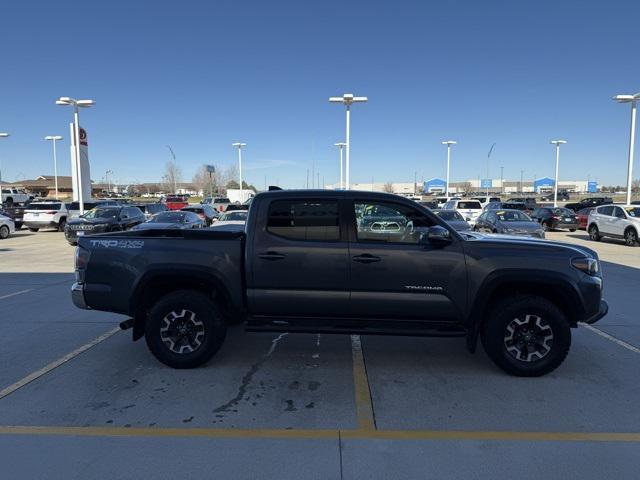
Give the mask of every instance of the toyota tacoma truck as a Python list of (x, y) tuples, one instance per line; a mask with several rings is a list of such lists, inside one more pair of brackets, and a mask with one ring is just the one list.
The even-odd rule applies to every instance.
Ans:
[[(279, 191), (257, 194), (251, 206), (244, 231), (180, 230), (118, 232), (80, 238), (75, 259), (76, 279), (71, 292), (74, 304), (81, 308), (120, 313), (131, 317), (120, 324), (123, 329), (132, 328), (134, 341), (144, 337), (151, 352), (160, 361), (174, 368), (200, 367), (216, 353), (224, 341), (228, 325), (245, 321), (248, 331), (399, 335), (465, 338), (468, 350), (474, 353), (479, 339), (490, 358), (507, 373), (522, 376), (541, 376), (561, 365), (570, 350), (571, 330), (583, 322), (592, 324), (607, 314), (608, 306), (602, 298), (603, 283), (598, 256), (593, 250), (580, 246), (543, 240), (455, 231), (428, 209), (408, 199), (389, 194), (352, 191)], [(393, 220), (393, 228), (374, 227), (369, 217), (380, 210)]]

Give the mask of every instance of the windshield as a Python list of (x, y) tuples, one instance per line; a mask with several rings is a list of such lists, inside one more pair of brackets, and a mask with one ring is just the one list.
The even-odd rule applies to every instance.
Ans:
[(447, 211), (443, 211), (435, 212), (439, 217), (446, 221), (464, 221), (464, 219), (462, 215), (458, 212), (453, 210), (445, 210)]
[(640, 218), (640, 207), (627, 207), (625, 209), (627, 213), (630, 217), (639, 218)]
[(186, 217), (186, 213), (176, 212), (163, 212), (156, 215), (149, 220), (150, 223), (183, 223)]
[(91, 210), (87, 212), (80, 217), (87, 219), (96, 219), (100, 218), (105, 219), (113, 219), (117, 218), (120, 210), (117, 208), (102, 208), (98, 207)]
[(247, 216), (247, 212), (243, 211), (232, 211), (234, 212), (229, 212), (224, 214), (220, 217), (220, 221), (246, 221)]
[(503, 222), (513, 222), (532, 221), (530, 217), (520, 211), (514, 210), (508, 211), (499, 211), (495, 212), (498, 219)]

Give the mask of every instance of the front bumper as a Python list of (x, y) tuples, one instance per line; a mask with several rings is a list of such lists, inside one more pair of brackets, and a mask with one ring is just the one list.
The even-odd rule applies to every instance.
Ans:
[(72, 285), (71, 294), (73, 303), (77, 308), (89, 310), (90, 308), (86, 303), (84, 295), (84, 285), (76, 282)]
[(29, 220), (27, 221), (23, 221), (23, 226), (25, 226), (28, 228), (58, 228), (58, 223), (53, 221), (37, 221)]
[(608, 312), (609, 308), (608, 304), (603, 298), (600, 302), (600, 306), (598, 312), (592, 316), (584, 320), (584, 323), (591, 324), (595, 323), (605, 316)]

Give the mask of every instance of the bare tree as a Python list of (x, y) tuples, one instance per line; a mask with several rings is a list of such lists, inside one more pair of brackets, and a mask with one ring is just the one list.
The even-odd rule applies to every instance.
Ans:
[(386, 182), (383, 187), (383, 191), (387, 193), (394, 193), (393, 186), (394, 185), (390, 182)]
[(168, 160), (165, 166), (165, 174), (163, 179), (168, 191), (173, 191), (176, 193), (178, 183), (180, 183), (182, 179), (182, 170), (178, 165), (175, 160)]
[(210, 173), (207, 169), (207, 165), (202, 165), (196, 172), (192, 179), (193, 186), (198, 192), (202, 191), (205, 196), (215, 196), (215, 195), (223, 184), (221, 180), (220, 168), (216, 166), (215, 168), (215, 172)]
[(469, 194), (473, 192), (473, 187), (471, 183), (472, 182), (466, 182), (462, 183), (461, 187), (464, 193), (465, 194)]
[(631, 189), (632, 193), (639, 193), (640, 191), (640, 179), (636, 179), (632, 181), (632, 185)]

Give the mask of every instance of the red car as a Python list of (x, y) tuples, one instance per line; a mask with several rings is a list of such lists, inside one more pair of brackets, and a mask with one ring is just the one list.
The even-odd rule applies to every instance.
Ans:
[(178, 195), (173, 195), (171, 196), (167, 196), (165, 202), (166, 206), (168, 210), (180, 210), (188, 206), (188, 201), (186, 196)]
[(578, 227), (579, 229), (586, 230), (587, 227), (588, 217), (590, 213), (596, 207), (589, 207), (579, 210), (576, 214), (576, 218), (577, 216), (579, 226)]

